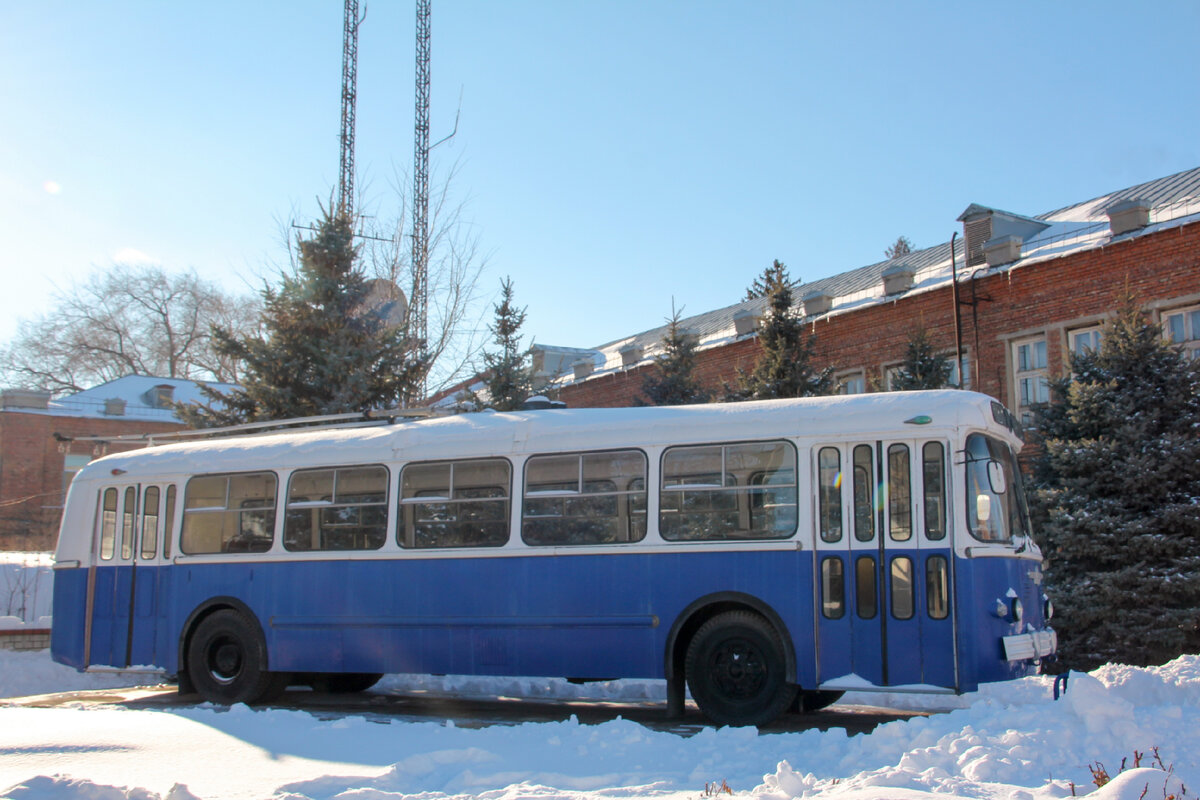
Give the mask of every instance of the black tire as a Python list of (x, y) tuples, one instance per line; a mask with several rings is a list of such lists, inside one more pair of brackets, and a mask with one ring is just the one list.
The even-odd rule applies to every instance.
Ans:
[(793, 704), (793, 711), (797, 713), (809, 713), (822, 710), (834, 704), (844, 695), (844, 691), (824, 691), (816, 690), (810, 691), (800, 690), (797, 695)]
[(314, 691), (335, 694), (349, 694), (362, 692), (371, 688), (383, 677), (383, 673), (322, 673), (313, 677), (309, 682)]
[(203, 700), (220, 704), (246, 703), (250, 704), (266, 702), (278, 696), (287, 686), (290, 674), (268, 672), (266, 646), (258, 626), (237, 611), (226, 609), (212, 613), (198, 624), (189, 641), (187, 652), (188, 679)]
[(687, 652), (685, 670), (687, 685), (702, 713), (718, 725), (761, 726), (773, 721), (790, 706), (797, 690), (796, 685), (786, 682), (786, 666), (779, 637), (765, 618), (750, 612), (732, 611), (717, 615), (702, 625), (691, 640)]

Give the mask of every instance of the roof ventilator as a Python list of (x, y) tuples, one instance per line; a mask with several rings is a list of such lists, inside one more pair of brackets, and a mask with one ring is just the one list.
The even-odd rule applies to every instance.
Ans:
[(908, 290), (912, 287), (916, 270), (909, 264), (902, 263), (891, 266), (883, 270), (882, 277), (885, 295), (894, 295), (902, 293)]
[(640, 362), (643, 356), (644, 350), (642, 345), (631, 342), (620, 348), (619, 351), (622, 366), (627, 367), (635, 365)]
[(594, 372), (595, 365), (594, 361), (590, 358), (581, 358), (572, 364), (575, 380), (582, 380)]
[(109, 398), (104, 401), (104, 408), (103, 413), (108, 416), (121, 416), (125, 415), (126, 407), (126, 400), (119, 398)]
[[(963, 223), (965, 243), (967, 254), (966, 263), (968, 267), (986, 265), (991, 266), (1012, 262), (1020, 257), (1020, 244), (1049, 228), (1049, 224), (1036, 219), (975, 204), (971, 204), (957, 219)], [(992, 242), (1004, 240), (1009, 237), (1016, 237), (1018, 251), (1015, 257), (1008, 260), (996, 261), (992, 259), (1004, 259), (1011, 254), (1012, 243), (997, 244), (1001, 249), (990, 259), (985, 250)]]
[(741, 309), (733, 314), (733, 321), (735, 328), (735, 335), (742, 336), (755, 332), (761, 314), (753, 310), (747, 309)]
[(25, 389), (5, 389), (0, 396), (0, 407), (7, 409), (47, 409), (51, 395), (49, 392)]
[(998, 266), (1013, 263), (1021, 258), (1022, 248), (1022, 239), (1015, 235), (1006, 235), (991, 239), (985, 242), (982, 247), (986, 263), (990, 267)]
[(833, 297), (829, 293), (822, 291), (813, 291), (804, 295), (801, 301), (803, 306), (803, 311), (806, 316), (814, 316), (826, 313), (832, 309)]
[(1117, 236), (1146, 227), (1149, 223), (1150, 205), (1149, 201), (1142, 199), (1130, 199), (1121, 201), (1109, 206), (1106, 210), (1109, 220), (1112, 235)]

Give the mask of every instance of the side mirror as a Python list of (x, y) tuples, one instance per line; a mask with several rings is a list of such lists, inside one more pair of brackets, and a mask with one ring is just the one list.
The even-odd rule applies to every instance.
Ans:
[(992, 492), (997, 495), (1003, 495), (1007, 489), (1007, 482), (1003, 466), (1000, 461), (992, 460), (987, 461), (987, 472), (989, 484)]

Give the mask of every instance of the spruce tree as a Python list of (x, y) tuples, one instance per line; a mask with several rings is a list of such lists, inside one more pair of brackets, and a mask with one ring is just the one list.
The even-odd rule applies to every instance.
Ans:
[(217, 326), (212, 330), (217, 353), (242, 360), (241, 387), (225, 393), (206, 388), (207, 406), (181, 409), (181, 416), (194, 425), (223, 425), (392, 407), (418, 392), (425, 366), (417, 344), (367, 305), (367, 286), (359, 267), (351, 220), (331, 208), (319, 222), (311, 239), (298, 238), (299, 263), (295, 274), (282, 276), (279, 287), (263, 289), (264, 308), (261, 333), (243, 336)]
[(801, 318), (792, 313), (793, 294), (785, 265), (777, 260), (764, 274), (767, 304), (766, 315), (759, 325), (758, 334), (762, 351), (752, 372), (740, 374), (737, 388), (726, 389), (727, 400), (737, 400), (802, 397), (832, 394), (837, 387), (832, 366), (817, 370), (812, 364), (815, 338), (807, 329)]
[(925, 329), (921, 326), (910, 335), (907, 345), (905, 359), (891, 387), (895, 391), (910, 390), (939, 389), (947, 386), (953, 363), (948, 357), (937, 352)]
[(895, 242), (885, 250), (885, 255), (889, 260), (901, 257), (912, 253), (912, 243), (904, 236), (899, 236)]
[(775, 260), (771, 266), (766, 268), (761, 275), (755, 278), (751, 286), (747, 290), (743, 301), (768, 297), (771, 287), (790, 281), (786, 267), (782, 262)]
[(521, 348), (520, 329), (526, 317), (526, 310), (515, 306), (513, 302), (514, 293), (512, 280), (507, 278), (502, 281), (501, 302), (494, 306), (495, 320), (489, 327), (499, 352), (485, 352), (484, 359), (488, 377), (485, 382), (489, 396), (488, 406), (499, 411), (509, 411), (517, 409), (533, 392), (533, 373), (528, 350)]
[(1144, 666), (1163, 663), (1183, 653), (1200, 653), (1200, 369), (1200, 365), (1163, 340), (1161, 332), (1129, 298), (1104, 329), (1098, 350), (1071, 356), (1072, 376), (1051, 382), (1053, 401), (1037, 411), (1036, 423), (1042, 449), (1035, 460), (1035, 509), (1046, 559), (1046, 590), (1057, 608), (1053, 623), (1060, 634), (1060, 656), (1066, 667), (1084, 671), (1112, 661)]
[(661, 340), (664, 351), (654, 359), (658, 371), (648, 371), (643, 380), (642, 397), (635, 400), (636, 404), (649, 406), (698, 404), (710, 402), (711, 392), (700, 384), (694, 376), (696, 342), (694, 337), (679, 327), (681, 312), (675, 310), (668, 320), (668, 327)]

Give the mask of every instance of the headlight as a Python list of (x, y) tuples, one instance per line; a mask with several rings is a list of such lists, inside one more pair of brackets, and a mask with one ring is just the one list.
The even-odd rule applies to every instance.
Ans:
[(1020, 623), (1023, 619), (1023, 604), (1019, 598), (1012, 598), (1012, 617), (1014, 622)]
[(1044, 619), (1048, 621), (1053, 617), (1054, 611), (1054, 607), (1052, 602), (1047, 595), (1043, 595), (1043, 603)]

